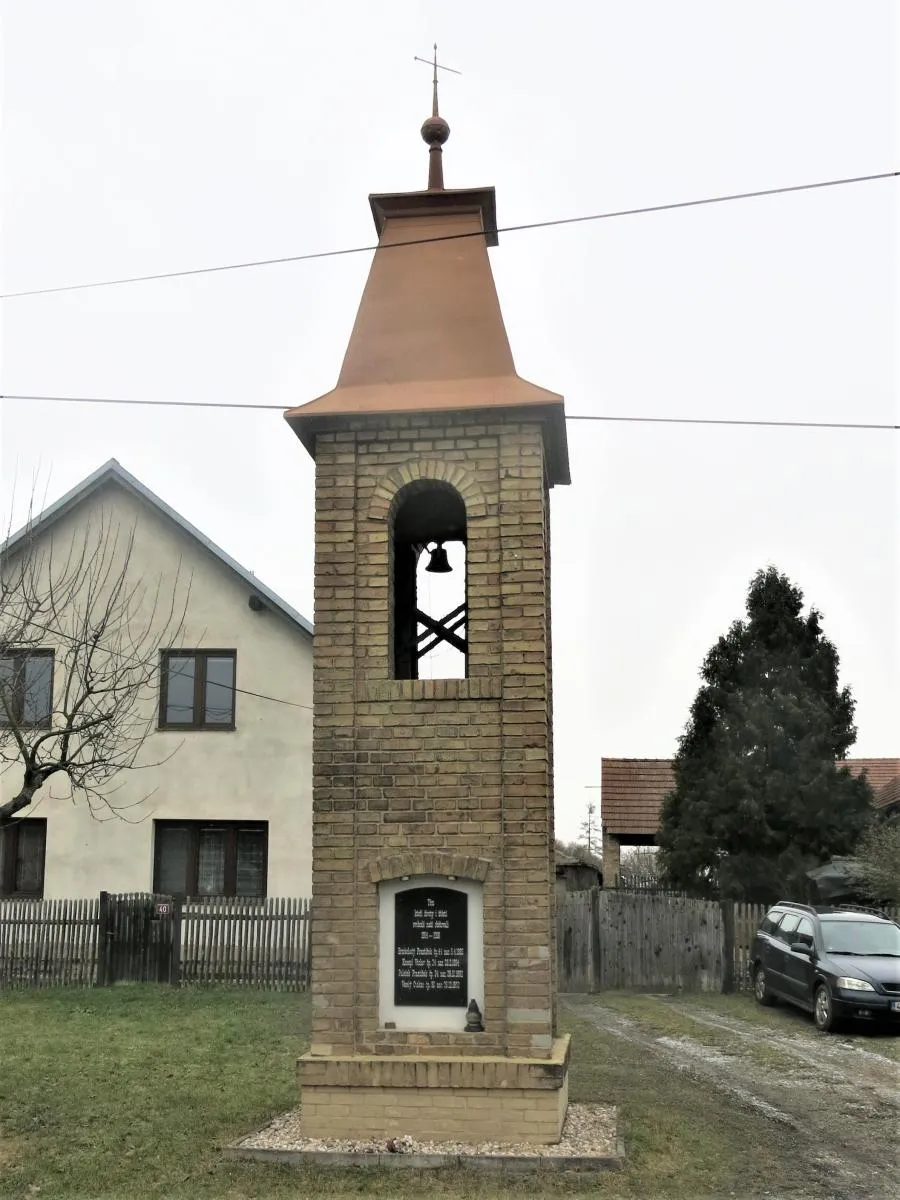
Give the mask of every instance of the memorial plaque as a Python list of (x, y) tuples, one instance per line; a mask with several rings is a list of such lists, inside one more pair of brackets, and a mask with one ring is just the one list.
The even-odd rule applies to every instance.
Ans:
[(468, 1003), (467, 986), (468, 929), (467, 924), (468, 898), (465, 892), (449, 888), (421, 887), (398, 892), (395, 898), (395, 975), (394, 1004), (405, 1005), (467, 1008)]

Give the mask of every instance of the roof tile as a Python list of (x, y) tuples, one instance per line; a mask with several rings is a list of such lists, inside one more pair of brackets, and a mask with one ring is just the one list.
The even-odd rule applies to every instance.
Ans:
[[(601, 821), (604, 834), (616, 836), (656, 836), (663, 800), (674, 784), (671, 759), (626, 759), (602, 758), (601, 763)], [(900, 758), (852, 759), (841, 762), (837, 766), (847, 766), (854, 775), (865, 773), (875, 793), (875, 806), (882, 807), (900, 798)]]

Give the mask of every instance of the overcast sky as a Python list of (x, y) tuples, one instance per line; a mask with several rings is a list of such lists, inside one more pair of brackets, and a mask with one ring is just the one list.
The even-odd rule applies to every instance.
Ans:
[[(496, 185), (500, 226), (893, 170), (898, 165), (896, 2), (839, 0), (475, 2), (224, 0), (3, 0), (2, 292), (372, 244), (368, 192), (423, 188), (428, 156), (417, 131), (430, 106), (429, 69), (412, 61), (438, 41), (442, 61), (464, 72), (443, 81), (441, 106), (453, 129), (444, 157), (447, 186)], [(820, 609), (858, 703), (858, 756), (897, 755), (900, 651), (898, 567), (898, 435), (891, 432), (570, 423), (572, 486), (552, 492), (554, 658), (558, 834), (573, 836), (605, 756), (668, 757), (685, 722), (703, 654), (740, 612), (755, 569), (775, 562)], [(491, 257), (519, 374), (565, 396), (569, 414), (897, 422), (897, 181), (887, 181), (503, 236)], [(299, 405), (334, 386), (371, 257), (362, 255), (3, 302), (2, 392)], [(39, 475), (52, 500), (112, 456), (303, 613), (312, 615), (313, 463), (277, 413), (132, 409), (5, 400), (0, 411), (0, 506), (8, 509), (13, 481)]]

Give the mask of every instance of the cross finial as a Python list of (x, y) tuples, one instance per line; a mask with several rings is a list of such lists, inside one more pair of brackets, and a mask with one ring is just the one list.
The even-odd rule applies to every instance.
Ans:
[(422, 125), (421, 134), (429, 148), (429, 167), (428, 190), (443, 190), (442, 147), (449, 137), (450, 128), (445, 119), (440, 116), (438, 100), (438, 69), (460, 75), (459, 71), (439, 63), (437, 56), (437, 43), (433, 47), (433, 57), (429, 60), (414, 55), (414, 61), (427, 63), (433, 67), (433, 100), (432, 115)]
[(444, 70), (459, 75), (462, 73), (455, 69), (447, 67), (437, 62), (437, 43), (433, 43), (433, 57), (430, 59), (425, 59), (418, 56), (414, 56), (414, 61), (422, 62), (432, 66), (433, 70), (433, 104), (432, 117), (439, 117), (438, 96), (438, 70)]

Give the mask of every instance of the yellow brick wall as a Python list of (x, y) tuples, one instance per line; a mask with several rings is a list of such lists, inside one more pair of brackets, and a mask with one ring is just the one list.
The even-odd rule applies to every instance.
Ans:
[(410, 1136), (420, 1140), (440, 1141), (551, 1144), (559, 1141), (567, 1105), (567, 1083), (557, 1090), (460, 1088), (454, 1089), (304, 1086), (302, 1100), (302, 1131), (304, 1136), (359, 1139)]
[[(539, 421), (464, 413), (352, 420), (339, 431), (318, 433), (316, 451), (316, 536), (314, 673), (313, 1052), (322, 1054), (372, 1052), (378, 1041), (378, 908), (371, 864), (386, 855), (433, 849), (490, 860), (484, 881), (485, 1051), (473, 1034), (472, 1051), (547, 1057), (555, 1029), (554, 897), (549, 607), (549, 510)], [(479, 515), (468, 521), (468, 679), (425, 686), (426, 681), (390, 680), (388, 479), (401, 479), (405, 463), (446, 462), (477, 489)], [(378, 1052), (403, 1053), (404, 1036), (377, 1045)]]

